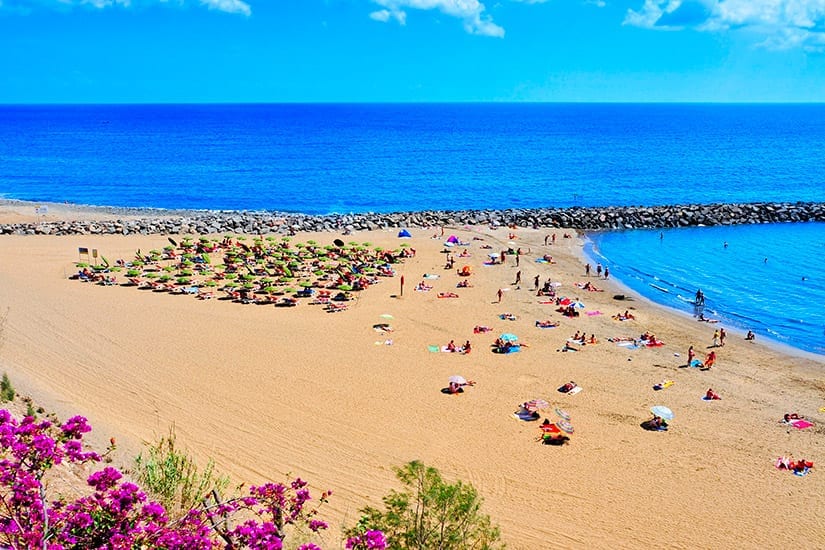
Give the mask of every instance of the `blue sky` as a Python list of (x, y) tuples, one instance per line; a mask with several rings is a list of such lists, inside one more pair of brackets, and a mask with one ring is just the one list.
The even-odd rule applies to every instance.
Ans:
[(486, 101), (688, 101), (738, 102), (759, 101), (825, 101), (825, 0), (0, 0), (0, 103), (267, 102)]

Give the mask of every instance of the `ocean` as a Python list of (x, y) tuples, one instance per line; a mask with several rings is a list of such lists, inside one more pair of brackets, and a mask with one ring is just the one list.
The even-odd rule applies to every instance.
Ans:
[[(278, 105), (60, 105), (0, 106), (0, 198), (116, 206), (224, 210), (272, 210), (313, 214), (396, 211), (780, 201), (825, 201), (825, 180), (820, 164), (825, 145), (825, 105), (579, 104), (286, 104)], [(708, 312), (733, 325), (808, 351), (824, 355), (822, 309), (825, 304), (825, 284), (818, 282), (816, 261), (825, 244), (825, 228), (819, 223), (669, 230), (659, 240), (659, 232), (633, 231), (593, 235), (594, 249), (616, 278), (657, 302), (684, 310), (697, 287), (706, 291)]]

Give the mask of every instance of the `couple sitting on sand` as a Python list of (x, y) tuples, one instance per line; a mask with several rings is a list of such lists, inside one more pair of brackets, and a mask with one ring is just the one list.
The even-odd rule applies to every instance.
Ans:
[(651, 431), (668, 431), (668, 424), (666, 420), (658, 415), (654, 415), (653, 418), (642, 423), (642, 427), (646, 430)]
[(550, 422), (550, 420), (545, 418), (540, 427), (542, 433), (541, 434), (540, 439), (543, 444), (550, 445), (562, 445), (569, 441), (570, 438), (562, 432), (560, 428), (554, 423)]

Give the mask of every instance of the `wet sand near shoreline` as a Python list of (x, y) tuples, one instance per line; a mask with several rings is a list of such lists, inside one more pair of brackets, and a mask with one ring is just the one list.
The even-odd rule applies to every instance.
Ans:
[[(512, 241), (506, 228), (446, 228), (468, 244), (469, 258), (456, 258), (455, 269), (445, 270), (443, 238), (431, 239), (434, 230), (411, 230), (413, 239), (399, 240), (395, 231), (356, 232), (350, 239), (391, 248), (407, 241), (418, 254), (396, 267), (399, 274), (363, 291), (347, 311), (332, 314), (305, 302), (294, 308), (249, 305), (70, 280), (79, 247), (97, 248), (105, 257), (131, 259), (137, 249), (163, 248), (167, 236), (0, 237), (0, 315), (6, 314), (0, 362), (19, 391), (62, 415), (85, 414), (100, 441), (117, 436), (123, 463), (140, 450), (141, 441), (157, 439), (175, 423), (179, 441), (204, 461), (210, 456), (236, 480), (254, 484), (290, 472), (334, 493), (321, 515), (331, 521), (328, 547), (336, 547), (340, 522), (355, 523), (358, 509), (397, 487), (391, 468), (417, 458), (440, 469), (447, 478), (470, 481), (485, 499), (484, 509), (500, 527), (510, 548), (725, 548), (816, 548), (825, 537), (823, 491), (825, 392), (820, 359), (789, 354), (731, 333), (713, 369), (681, 368), (691, 343), (703, 359), (715, 328), (663, 310), (641, 299), (617, 301), (612, 296), (626, 292), (609, 280), (588, 279), (605, 292), (586, 292), (573, 285), (584, 277), (581, 237), (562, 239), (563, 230), (516, 229)], [(540, 446), (538, 425), (513, 418), (519, 402), (541, 398), (566, 411), (576, 430), (565, 447)], [(557, 294), (579, 299), (597, 315), (566, 319), (532, 290), (536, 274), (562, 283)], [(639, 427), (656, 404), (669, 406), (676, 415), (667, 433), (648, 432)], [(799, 477), (772, 467), (780, 454), (812, 460), (816, 465), (809, 476)], [(630, 350), (607, 341), (608, 337), (634, 337), (652, 331), (665, 346)], [(490, 352), (497, 334), (511, 332), (530, 346), (507, 356)], [(509, 247), (527, 249), (516, 268), (513, 255), (503, 265), (485, 266), (486, 255)], [(477, 381), (460, 396), (439, 393), (453, 373)], [(577, 330), (600, 340), (575, 352), (558, 352)], [(779, 422), (785, 412), (803, 413), (816, 426), (800, 431)], [(431, 353), (427, 347), (471, 340), (471, 354)], [(473, 288), (456, 288), (458, 267), (471, 265)], [(298, 234), (292, 240), (329, 243), (340, 234)], [(428, 293), (412, 290), (425, 273), (437, 274)], [(578, 395), (564, 395), (555, 389), (571, 379), (584, 389)], [(0, 220), (31, 215), (3, 206)], [(637, 319), (617, 322), (610, 316), (630, 308)], [(559, 320), (559, 328), (538, 329), (535, 320)], [(717, 402), (700, 399), (710, 387), (723, 397)], [(373, 324), (390, 322), (393, 333), (377, 333)], [(473, 335), (474, 325), (489, 325), (493, 332)], [(673, 386), (656, 392), (653, 385), (668, 378)], [(556, 245), (543, 246), (545, 235), (556, 232)], [(556, 264), (535, 263), (544, 253), (552, 255)], [(455, 292), (459, 298), (438, 298), (438, 292)], [(400, 296), (400, 274), (405, 276), (404, 296)], [(511, 284), (520, 269), (520, 289)], [(496, 290), (507, 289), (497, 304)], [(507, 311), (516, 321), (498, 318)]]

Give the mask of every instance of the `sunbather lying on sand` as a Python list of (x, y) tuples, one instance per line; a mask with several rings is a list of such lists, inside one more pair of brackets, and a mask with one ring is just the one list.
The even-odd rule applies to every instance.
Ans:
[(560, 322), (548, 320), (541, 321), (538, 320), (535, 322), (535, 326), (541, 328), (551, 328), (558, 327)]
[(633, 320), (636, 318), (627, 310), (623, 313), (619, 313), (611, 317), (615, 320), (625, 321), (626, 320)]
[(558, 388), (558, 391), (562, 393), (568, 393), (578, 386), (577, 385), (574, 381), (571, 380), (571, 381), (565, 384)]
[(473, 332), (477, 334), (480, 333), (484, 333), (492, 331), (492, 328), (487, 326), (477, 325), (473, 328)]

